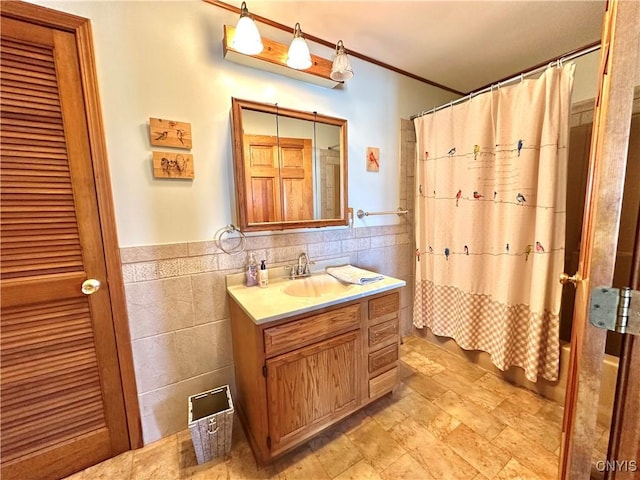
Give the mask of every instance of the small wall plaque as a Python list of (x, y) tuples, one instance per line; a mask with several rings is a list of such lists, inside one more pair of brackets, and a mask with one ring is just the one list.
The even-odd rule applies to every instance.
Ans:
[(188, 149), (192, 148), (191, 127), (191, 123), (155, 118), (150, 118), (150, 142), (152, 146), (157, 146), (172, 147)]
[(153, 151), (153, 174), (155, 178), (194, 179), (194, 170), (193, 155), (185, 153), (163, 152)]
[(367, 171), (377, 172), (379, 171), (380, 153), (379, 148), (373, 147), (367, 147), (366, 160), (366, 166)]

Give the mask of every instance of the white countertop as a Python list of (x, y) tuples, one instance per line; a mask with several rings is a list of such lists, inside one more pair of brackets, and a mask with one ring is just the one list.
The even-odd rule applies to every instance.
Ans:
[[(340, 291), (323, 294), (319, 296), (294, 296), (285, 292), (288, 286), (296, 282), (304, 282), (304, 278), (297, 279), (279, 278), (270, 278), (269, 284), (265, 289), (258, 286), (248, 287), (244, 285), (244, 273), (227, 276), (227, 291), (256, 324), (261, 324), (299, 314), (334, 305), (405, 286), (407, 282), (392, 277), (384, 276), (382, 280), (363, 285), (353, 284), (345, 285)], [(319, 280), (340, 282), (326, 273), (314, 273), (312, 277), (325, 276)]]

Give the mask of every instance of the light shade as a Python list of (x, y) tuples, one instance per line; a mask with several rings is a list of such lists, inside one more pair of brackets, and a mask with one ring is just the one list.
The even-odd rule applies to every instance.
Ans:
[(330, 77), (333, 80), (342, 82), (351, 79), (354, 74), (347, 55), (342, 41), (340, 39), (336, 46), (336, 53), (334, 57)]
[(296, 23), (294, 30), (294, 37), (289, 47), (286, 63), (291, 68), (299, 70), (303, 70), (311, 67), (312, 62), (308, 46), (302, 35), (300, 24)]
[(231, 46), (239, 52), (249, 55), (254, 55), (262, 52), (264, 47), (258, 29), (250, 16), (245, 2), (242, 1), (240, 18), (236, 26), (234, 35)]

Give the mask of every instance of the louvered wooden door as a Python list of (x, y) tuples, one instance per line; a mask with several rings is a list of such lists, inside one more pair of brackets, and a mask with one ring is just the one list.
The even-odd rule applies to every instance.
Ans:
[[(0, 114), (1, 166), (1, 333), (1, 445), (2, 479), (60, 478), (130, 448), (102, 240), (75, 36), (71, 33), (1, 17)], [(101, 281), (101, 288), (90, 297), (81, 292), (81, 284), (90, 277)]]

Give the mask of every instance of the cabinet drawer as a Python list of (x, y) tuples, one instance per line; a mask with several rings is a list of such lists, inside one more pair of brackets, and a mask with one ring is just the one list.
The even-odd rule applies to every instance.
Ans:
[(388, 319), (397, 318), (399, 307), (399, 292), (394, 292), (394, 293), (373, 299), (368, 301), (368, 312), (370, 323), (379, 323)]
[(368, 368), (370, 374), (385, 367), (395, 363), (398, 359), (398, 346), (396, 343), (369, 354), (368, 359)]
[(373, 398), (392, 390), (395, 385), (397, 381), (397, 376), (398, 368), (396, 367), (391, 370), (382, 374), (377, 376), (369, 381), (369, 397)]
[(359, 327), (361, 318), (359, 303), (326, 312), (264, 330), (264, 348), (267, 356), (271, 356), (291, 350)]
[(386, 343), (390, 343), (392, 341), (397, 341), (398, 335), (398, 319), (396, 318), (389, 321), (369, 327), (368, 332), (369, 347), (374, 347), (381, 346)]

